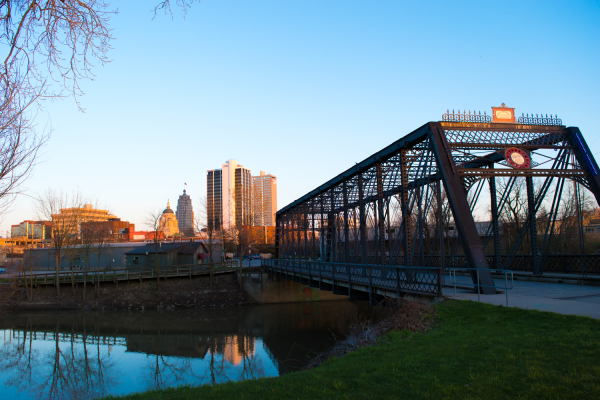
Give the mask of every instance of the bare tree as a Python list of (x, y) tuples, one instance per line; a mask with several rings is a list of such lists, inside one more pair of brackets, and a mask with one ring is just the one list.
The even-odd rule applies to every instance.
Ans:
[[(83, 94), (80, 84), (80, 80), (95, 79), (92, 70), (95, 64), (104, 64), (109, 62), (108, 54), (113, 38), (109, 24), (111, 17), (117, 13), (106, 0), (0, 0), (0, 45), (4, 52), (0, 65), (0, 142), (2, 149), (0, 156), (0, 216), (9, 207), (36, 163), (40, 149), (49, 137), (50, 130), (36, 131), (34, 121), (41, 104), (40, 100), (73, 96), (79, 109), (83, 110), (77, 99)], [(161, 10), (172, 15), (171, 0), (158, 2), (155, 8), (155, 13)], [(185, 13), (195, 0), (176, 0), (175, 4)]]
[[(55, 283), (57, 290), (57, 296), (60, 296), (59, 276), (61, 263), (76, 244), (79, 225), (77, 216), (73, 214), (72, 218), (61, 218), (59, 215), (62, 210), (70, 208), (75, 209), (80, 209), (82, 205), (82, 197), (80, 193), (76, 192), (71, 195), (61, 192), (49, 189), (45, 192), (36, 198), (36, 208), (39, 219), (43, 220), (52, 221), (52, 233), (51, 238), (54, 250), (56, 269), (56, 276)], [(73, 273), (72, 275), (72, 285), (73, 283)]]
[(261, 237), (260, 231), (254, 224), (254, 216), (250, 215), (246, 221), (237, 221), (231, 233), (231, 237), (235, 240), (239, 254), (239, 273), (241, 278), (243, 257), (246, 252), (250, 250), (251, 246), (257, 243)]
[(40, 149), (49, 138), (49, 131), (44, 130), (40, 133), (36, 133), (35, 128), (30, 115), (26, 115), (25, 111), (33, 100), (27, 99), (12, 99), (15, 94), (11, 92), (15, 88), (3, 88), (0, 79), (0, 91), (3, 95), (0, 106), (0, 215), (5, 213), (21, 190), (22, 184), (29, 176), (37, 162)]
[[(111, 233), (109, 225), (107, 222), (96, 222), (94, 229), (94, 236), (97, 247), (96, 246), (97, 259), (97, 263), (98, 275), (100, 269), (101, 261), (101, 257), (103, 253), (105, 248), (107, 249), (108, 261), (108, 267), (110, 267), (110, 244), (112, 231)], [(97, 296), (99, 297), (100, 293), (99, 284), (99, 280), (97, 280)]]
[(221, 227), (214, 217), (209, 220), (208, 203), (206, 197), (201, 197), (199, 201), (200, 210), (194, 220), (194, 228), (196, 232), (201, 232), (205, 233), (205, 245), (209, 255), (210, 284), (212, 287), (212, 283), (214, 274), (214, 267), (213, 252), (219, 248), (223, 249), (223, 243), (222, 241), (223, 235)]
[(159, 288), (160, 282), (159, 274), (160, 272), (160, 258), (159, 251), (161, 247), (161, 239), (164, 238), (165, 221), (162, 217), (162, 211), (159, 209), (155, 209), (148, 212), (146, 219), (146, 224), (152, 231), (152, 240), (154, 247), (155, 253), (154, 260), (157, 278), (157, 288)]
[[(94, 252), (98, 254), (98, 262), (96, 270), (99, 278), (100, 262), (100, 255), (101, 251), (96, 245), (100, 240), (104, 241), (108, 230), (107, 221), (103, 221), (93, 220), (89, 221), (87, 215), (82, 215), (79, 222), (85, 222), (84, 224), (80, 224), (80, 240), (81, 244), (80, 253), (83, 258), (84, 263), (83, 280), (83, 299), (85, 301), (87, 281), (87, 275), (91, 258)], [(99, 279), (95, 279), (97, 295), (99, 296)], [(91, 208), (98, 209), (99, 207), (96, 201), (94, 206)]]
[(111, 33), (107, 25), (112, 12), (108, 10), (108, 3), (101, 0), (73, 1), (34, 0), (2, 0), (0, 4), (0, 42), (5, 54), (0, 65), (0, 92), (2, 96), (0, 103), (0, 141), (2, 148), (0, 159), (0, 212), (6, 211), (19, 191), (19, 187), (27, 177), (36, 163), (40, 148), (49, 139), (49, 130), (37, 133), (33, 122), (36, 116), (35, 107), (39, 106), (39, 100), (72, 94), (76, 97), (82, 93), (79, 84), (80, 78), (92, 78), (91, 69), (94, 62), (108, 62), (106, 54), (110, 47)]

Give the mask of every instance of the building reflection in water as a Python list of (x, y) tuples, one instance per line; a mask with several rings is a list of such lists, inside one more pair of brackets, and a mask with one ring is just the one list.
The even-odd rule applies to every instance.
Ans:
[(310, 356), (333, 345), (333, 333), (339, 336), (349, 323), (361, 314), (357, 305), (349, 302), (329, 302), (304, 304), (271, 305), (234, 309), (162, 313), (156, 312), (134, 313), (124, 312), (82, 313), (66, 312), (22, 313), (3, 316), (0, 323), (0, 398), (85, 399), (185, 384), (197, 385), (274, 376), (301, 368)]

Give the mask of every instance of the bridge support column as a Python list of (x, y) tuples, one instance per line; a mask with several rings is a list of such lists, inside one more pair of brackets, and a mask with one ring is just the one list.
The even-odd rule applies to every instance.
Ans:
[(348, 205), (348, 194), (347, 183), (345, 180), (343, 183), (343, 203), (344, 211), (343, 209), (344, 227), (344, 244), (343, 248), (344, 254), (342, 258), (343, 262), (347, 263), (351, 261), (350, 260), (349, 253), (350, 253), (349, 246), (349, 228)]
[[(429, 134), (430, 144), (432, 146), (447, 195), (450, 207), (455, 220), (457, 229), (462, 241), (464, 251), (470, 267), (482, 269), (479, 273), (479, 284), (487, 286), (480, 289), (482, 294), (496, 294), (496, 289), (477, 230), (464, 187), (451, 155), (451, 151), (448, 145), (440, 123), (431, 123), (431, 130)], [(475, 284), (478, 284), (476, 274), (471, 274)]]
[[(496, 182), (495, 177), (491, 176), (489, 179), (490, 194), (491, 206), (492, 222), (494, 253), (494, 268), (499, 269), (501, 268), (500, 258), (500, 254), (499, 227), (498, 212), (497, 195)], [(490, 168), (494, 168), (491, 165)]]
[(384, 265), (385, 240), (385, 228), (384, 209), (383, 186), (383, 174), (382, 167), (380, 161), (376, 165), (377, 193), (378, 231), (378, 246), (377, 264)]
[(359, 171), (358, 178), (358, 186), (359, 208), (359, 225), (360, 247), (360, 264), (367, 264), (367, 244), (366, 221), (364, 197), (363, 175)]
[(408, 171), (410, 166), (407, 165), (406, 156), (406, 150), (402, 149), (400, 152), (401, 172), (401, 201), (403, 228), (403, 240), (404, 264), (406, 266), (411, 266), (412, 262), (412, 258), (411, 251), (412, 251), (411, 224), (410, 216), (408, 210), (409, 193), (407, 188), (408, 180)]
[(528, 205), (529, 219), (531, 255), (532, 265), (533, 274), (536, 275), (540, 274), (539, 265), (539, 256), (537, 238), (537, 222), (535, 206), (535, 195), (533, 185), (533, 177), (526, 177), (526, 189), (527, 193)]

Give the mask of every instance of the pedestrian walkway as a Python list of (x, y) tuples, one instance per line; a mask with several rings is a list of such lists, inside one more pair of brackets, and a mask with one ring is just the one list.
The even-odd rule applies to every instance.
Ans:
[[(508, 291), (508, 306), (526, 309), (536, 309), (542, 311), (548, 311), (568, 315), (574, 315), (587, 316), (600, 319), (600, 286), (589, 286), (529, 281), (519, 281), (515, 279), (513, 289)], [(456, 298), (464, 300), (479, 300), (476, 291), (463, 289), (472, 282), (471, 278), (467, 276), (456, 276), (456, 282), (461, 288), (456, 289)], [(481, 302), (497, 305), (506, 305), (506, 294), (496, 294), (494, 295), (483, 295), (479, 296)], [(454, 298), (454, 289), (453, 284), (451, 288), (447, 286), (443, 289), (445, 297)], [(495, 284), (499, 287), (504, 287), (504, 279), (495, 279)], [(450, 281), (447, 275), (444, 283), (450, 286)]]

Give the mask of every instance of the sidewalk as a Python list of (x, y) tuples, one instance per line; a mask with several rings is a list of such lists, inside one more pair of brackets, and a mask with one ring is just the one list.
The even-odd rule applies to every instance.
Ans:
[[(553, 312), (566, 315), (571, 315), (586, 316), (600, 320), (600, 305), (596, 303), (588, 303), (579, 301), (567, 300), (562, 300), (549, 298), (518, 295), (511, 295), (509, 292), (508, 302), (508, 306), (541, 311)], [(506, 296), (503, 294), (498, 294), (494, 295), (481, 295), (480, 297), (482, 302), (494, 305), (506, 306)], [(467, 300), (478, 301), (477, 294), (457, 294), (457, 299), (462, 300)], [(445, 297), (452, 299), (452, 294)]]
[[(600, 286), (587, 286), (570, 284), (515, 280), (513, 289), (508, 290), (508, 306), (526, 309), (536, 309), (542, 311), (548, 311), (568, 315), (588, 316), (594, 318), (600, 319)], [(481, 302), (497, 305), (506, 305), (506, 294), (497, 294), (493, 295), (480, 295)], [(472, 290), (461, 289), (457, 287), (456, 294), (457, 299), (478, 301), (477, 293)], [(463, 287), (472, 284), (471, 278), (466, 276), (457, 276), (457, 284)], [(447, 286), (443, 288), (443, 293), (447, 298), (454, 299), (454, 289), (453, 284), (451, 288)], [(505, 285), (504, 279), (494, 279), (495, 283), (499, 289)], [(449, 278), (445, 275), (445, 284), (450, 285)]]

